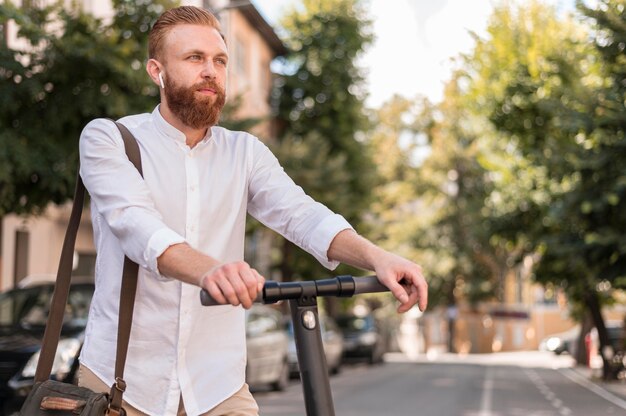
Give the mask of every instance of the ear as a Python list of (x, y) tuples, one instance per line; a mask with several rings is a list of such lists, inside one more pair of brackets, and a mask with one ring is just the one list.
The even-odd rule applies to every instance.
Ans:
[(163, 71), (163, 67), (161, 63), (160, 63), (155, 59), (152, 58), (147, 61), (146, 66), (146, 70), (148, 74), (153, 81), (156, 85), (161, 86), (161, 82), (159, 78), (159, 74)]

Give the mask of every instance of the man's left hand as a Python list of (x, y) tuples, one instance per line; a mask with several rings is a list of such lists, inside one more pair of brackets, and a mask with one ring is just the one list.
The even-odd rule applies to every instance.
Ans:
[(390, 253), (386, 253), (377, 258), (375, 265), (375, 271), (379, 281), (390, 289), (393, 294), (401, 304), (397, 309), (399, 313), (404, 313), (417, 303), (420, 310), (423, 311), (426, 309), (428, 297), (428, 286), (422, 272), (422, 267), (400, 256)]

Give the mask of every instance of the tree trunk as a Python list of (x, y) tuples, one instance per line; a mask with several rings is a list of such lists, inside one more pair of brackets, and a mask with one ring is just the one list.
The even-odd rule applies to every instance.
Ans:
[(456, 285), (456, 281), (455, 279), (448, 289), (447, 297), (448, 299), (448, 305), (446, 310), (446, 314), (448, 327), (448, 351), (451, 353), (456, 353), (455, 342), (455, 334), (456, 320), (458, 315), (458, 311), (456, 303), (456, 299), (454, 293), (454, 289)]
[(603, 364), (603, 380), (609, 380), (615, 378), (612, 374), (610, 361), (605, 355), (605, 347), (610, 347), (607, 330), (601, 312), (600, 304), (597, 293), (593, 290), (589, 290), (585, 298), (585, 302), (588, 308), (597, 331), (600, 344), (599, 350), (598, 352), (602, 358)]
[(588, 355), (587, 346), (585, 342), (586, 337), (594, 326), (592, 317), (590, 313), (586, 313), (582, 322), (581, 327), (581, 331), (577, 340), (577, 343), (575, 351), (575, 359), (577, 364), (587, 366), (588, 364)]

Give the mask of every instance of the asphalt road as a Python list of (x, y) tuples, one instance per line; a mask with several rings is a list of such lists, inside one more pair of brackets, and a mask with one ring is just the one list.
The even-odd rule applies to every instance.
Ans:
[[(400, 355), (388, 355), (384, 364), (372, 366), (362, 365), (345, 366), (340, 374), (331, 378), (331, 385), (337, 416), (411, 415), (430, 416), (589, 416), (626, 415), (626, 398), (590, 382), (588, 378), (571, 368), (571, 360), (546, 353), (533, 352), (462, 357), (449, 355), (428, 359), (409, 360)], [(300, 381), (294, 381), (285, 392), (279, 393), (258, 391), (254, 393), (263, 416), (296, 416), (305, 415)]]

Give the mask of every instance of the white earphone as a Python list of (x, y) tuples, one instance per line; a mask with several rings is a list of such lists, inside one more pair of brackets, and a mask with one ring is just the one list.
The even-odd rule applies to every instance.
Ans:
[(158, 77), (160, 81), (161, 88), (165, 88), (163, 79), (162, 74), (163, 73), (159, 72)]

